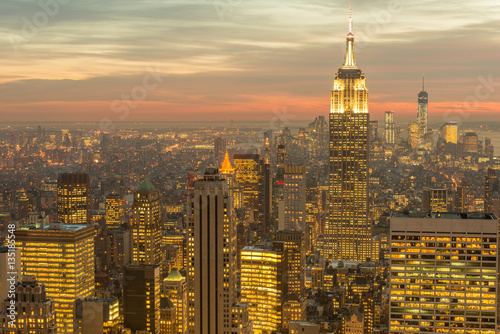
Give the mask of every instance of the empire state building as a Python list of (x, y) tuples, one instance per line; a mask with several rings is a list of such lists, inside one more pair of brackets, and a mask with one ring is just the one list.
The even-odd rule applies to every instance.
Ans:
[(369, 217), (368, 195), (369, 125), (368, 100), (368, 91), (365, 84), (365, 76), (356, 64), (354, 52), (354, 37), (352, 33), (352, 14), (350, 14), (349, 34), (347, 36), (345, 62), (335, 75), (334, 85), (331, 95), (331, 108), (329, 116), (330, 133), (330, 143), (329, 198), (330, 199), (329, 214), (325, 234), (323, 255), (326, 260), (366, 261), (371, 255), (371, 244), (372, 240), (371, 221)]

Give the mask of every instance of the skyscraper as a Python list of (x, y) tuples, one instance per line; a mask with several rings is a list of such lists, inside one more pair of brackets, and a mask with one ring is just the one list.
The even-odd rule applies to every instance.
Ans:
[(154, 334), (160, 334), (160, 307), (161, 271), (158, 265), (129, 265), (125, 267), (124, 276), (123, 303), (123, 307), (124, 323), (125, 327), (130, 329), (134, 332), (144, 330)]
[(282, 242), (275, 242), (272, 247), (266, 247), (248, 246), (244, 247), (241, 253), (241, 298), (243, 303), (248, 303), (250, 320), (253, 322), (253, 328), (255, 333), (270, 333), (280, 327), (282, 322), (282, 306), (287, 294), (287, 266), (285, 244)]
[(227, 182), (218, 173), (218, 169), (208, 168), (202, 179), (195, 181), (194, 190), (188, 199), (188, 320), (188, 332), (199, 334), (204, 333), (223, 334), (231, 332), (231, 323), (232, 307), (236, 300), (236, 232), (233, 217), (233, 209), (232, 198), (228, 196)]
[(225, 155), (224, 160), (219, 171), (223, 176), (226, 181), (228, 186), (229, 196), (233, 197), (234, 208), (243, 208), (243, 197), (244, 195), (242, 189), (244, 188), (237, 186), (235, 179), (235, 170), (232, 166), (230, 161), (228, 152), (226, 151)]
[(388, 144), (394, 144), (395, 142), (395, 131), (394, 112), (392, 111), (386, 111), (385, 114), (385, 143)]
[(423, 77), (422, 86), (422, 91), (418, 95), (418, 105), (417, 116), (418, 132), (418, 136), (419, 142), (423, 142), (427, 133), (428, 113), (428, 94), (425, 90), (424, 81)]
[(214, 156), (215, 164), (216, 166), (220, 166), (224, 159), (224, 156), (226, 152), (226, 148), (227, 144), (226, 140), (220, 137), (219, 137), (215, 139), (214, 144)]
[(134, 200), (132, 206), (132, 223), (131, 227), (132, 233), (132, 248), (131, 261), (132, 265), (158, 265), (162, 266), (161, 245), (162, 238), (161, 231), (161, 201), (157, 190), (149, 179), (145, 179), (134, 194)]
[(284, 212), (283, 219), (279, 218), (278, 229), (283, 230), (285, 229), (299, 231), (305, 231), (306, 215), (306, 174), (304, 165), (286, 165), (284, 169), (284, 183), (283, 188)]
[(489, 137), (484, 137), (484, 155), (492, 158), (493, 156), (494, 158), (494, 146), (492, 145), (491, 138)]
[(56, 320), (59, 333), (74, 333), (74, 303), (77, 298), (90, 298), (94, 296), (94, 225), (52, 223), (44, 226), (26, 225), (16, 230), (16, 242), (21, 252), (21, 259), (23, 275), (35, 276), (37, 281), (45, 284), (47, 297), (55, 300)]
[(59, 221), (66, 224), (85, 224), (90, 223), (90, 183), (88, 174), (59, 174), (57, 184), (57, 198), (58, 220)]
[(419, 141), (419, 127), (418, 123), (414, 122), (409, 122), (408, 125), (408, 144), (410, 145), (411, 149), (415, 149), (418, 147)]
[(494, 215), (480, 214), (436, 214), (431, 216), (424, 214), (419, 217), (414, 213), (409, 215), (401, 214), (392, 214), (390, 226), (391, 253), (390, 260), (390, 333), (495, 333), (497, 319), (498, 259), (498, 237), (499, 221)]
[(334, 86), (331, 95), (330, 126), (330, 160), (329, 183), (330, 211), (325, 233), (324, 256), (329, 260), (349, 260), (362, 261), (371, 256), (371, 223), (368, 212), (368, 192), (369, 128), (368, 93), (365, 82), (365, 76), (357, 66), (354, 55), (354, 37), (352, 33), (352, 17), (351, 15), (349, 32), (347, 36), (345, 61), (335, 76)]
[(305, 233), (301, 231), (278, 231), (273, 234), (273, 241), (284, 242), (287, 259), (287, 266), (288, 286), (287, 288), (288, 294), (296, 293), (300, 296), (304, 296), (305, 286), (305, 266), (306, 268), (305, 259), (306, 252), (305, 245)]
[(467, 132), (465, 133), (460, 135), (460, 141), (462, 145), (462, 151), (466, 153), (478, 153), (478, 144), (479, 142), (477, 133), (473, 132)]
[(458, 129), (457, 122), (447, 122), (441, 127), (440, 132), (440, 137), (444, 139), (447, 143), (457, 144), (458, 138)]
[(271, 222), (272, 191), (271, 178), (271, 173), (270, 164), (265, 161), (265, 159), (260, 159), (260, 156), (255, 154), (235, 154), (234, 157), (236, 187), (243, 187), (243, 199), (244, 207), (249, 208), (253, 211), (255, 221), (261, 223), (264, 231), (269, 231)]

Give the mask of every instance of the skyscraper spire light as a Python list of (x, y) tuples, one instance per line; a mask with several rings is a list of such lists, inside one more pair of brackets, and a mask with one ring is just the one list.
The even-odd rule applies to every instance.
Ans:
[(354, 37), (352, 33), (353, 26), (352, 11), (352, 0), (350, 0), (349, 17), (349, 32), (347, 36), (346, 47), (346, 53), (344, 65), (343, 64), (342, 68), (347, 69), (358, 69), (354, 56)]
[(352, 8), (352, 0), (350, 0), (349, 18), (349, 33), (353, 34), (352, 33), (353, 27)]

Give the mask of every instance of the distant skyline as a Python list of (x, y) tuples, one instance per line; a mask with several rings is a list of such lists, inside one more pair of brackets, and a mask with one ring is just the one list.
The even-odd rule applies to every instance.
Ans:
[[(32, 0), (10, 0), (0, 2), (0, 121), (73, 121), (108, 122), (135, 121), (272, 120), (276, 118), (287, 120), (310, 120), (319, 115), (328, 115), (334, 75), (343, 62), (348, 24), (348, 0), (296, 0), (181, 0), (158, 1), (148, 0), (47, 0), (39, 2)], [(426, 78), (425, 88), (429, 95), (429, 122), (500, 120), (500, 66), (498, 62), (500, 51), (500, 7), (495, 0), (457, 1), (353, 0), (356, 61), (367, 77), (371, 119), (382, 120), (384, 110), (394, 110), (397, 124), (416, 119), (417, 95), (421, 88), (422, 72)], [(134, 94), (136, 101), (125, 103), (119, 101)]]

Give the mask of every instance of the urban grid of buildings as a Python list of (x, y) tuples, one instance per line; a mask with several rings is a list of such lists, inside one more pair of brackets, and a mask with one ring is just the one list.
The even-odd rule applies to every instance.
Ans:
[[(334, 77), (329, 117), (319, 116), (305, 127), (294, 128), (286, 122), (267, 130), (233, 122), (229, 127), (159, 129), (154, 127), (124, 129), (110, 132), (79, 124), (64, 130), (56, 126), (2, 126), (0, 137), (0, 243), (0, 334), (112, 333), (163, 334), (254, 334), (439, 333), (490, 334), (499, 333), (498, 275), (499, 271), (498, 241), (500, 209), (500, 159), (495, 157), (491, 139), (477, 133), (491, 129), (486, 125), (477, 128), (450, 121), (433, 127), (428, 121), (428, 95), (423, 84), (416, 102), (417, 116), (404, 130), (397, 120), (397, 112), (387, 110), (382, 124), (370, 119), (366, 78), (356, 62), (351, 17), (344, 62)], [(9, 229), (15, 228), (15, 250), (8, 247), (14, 241)]]

